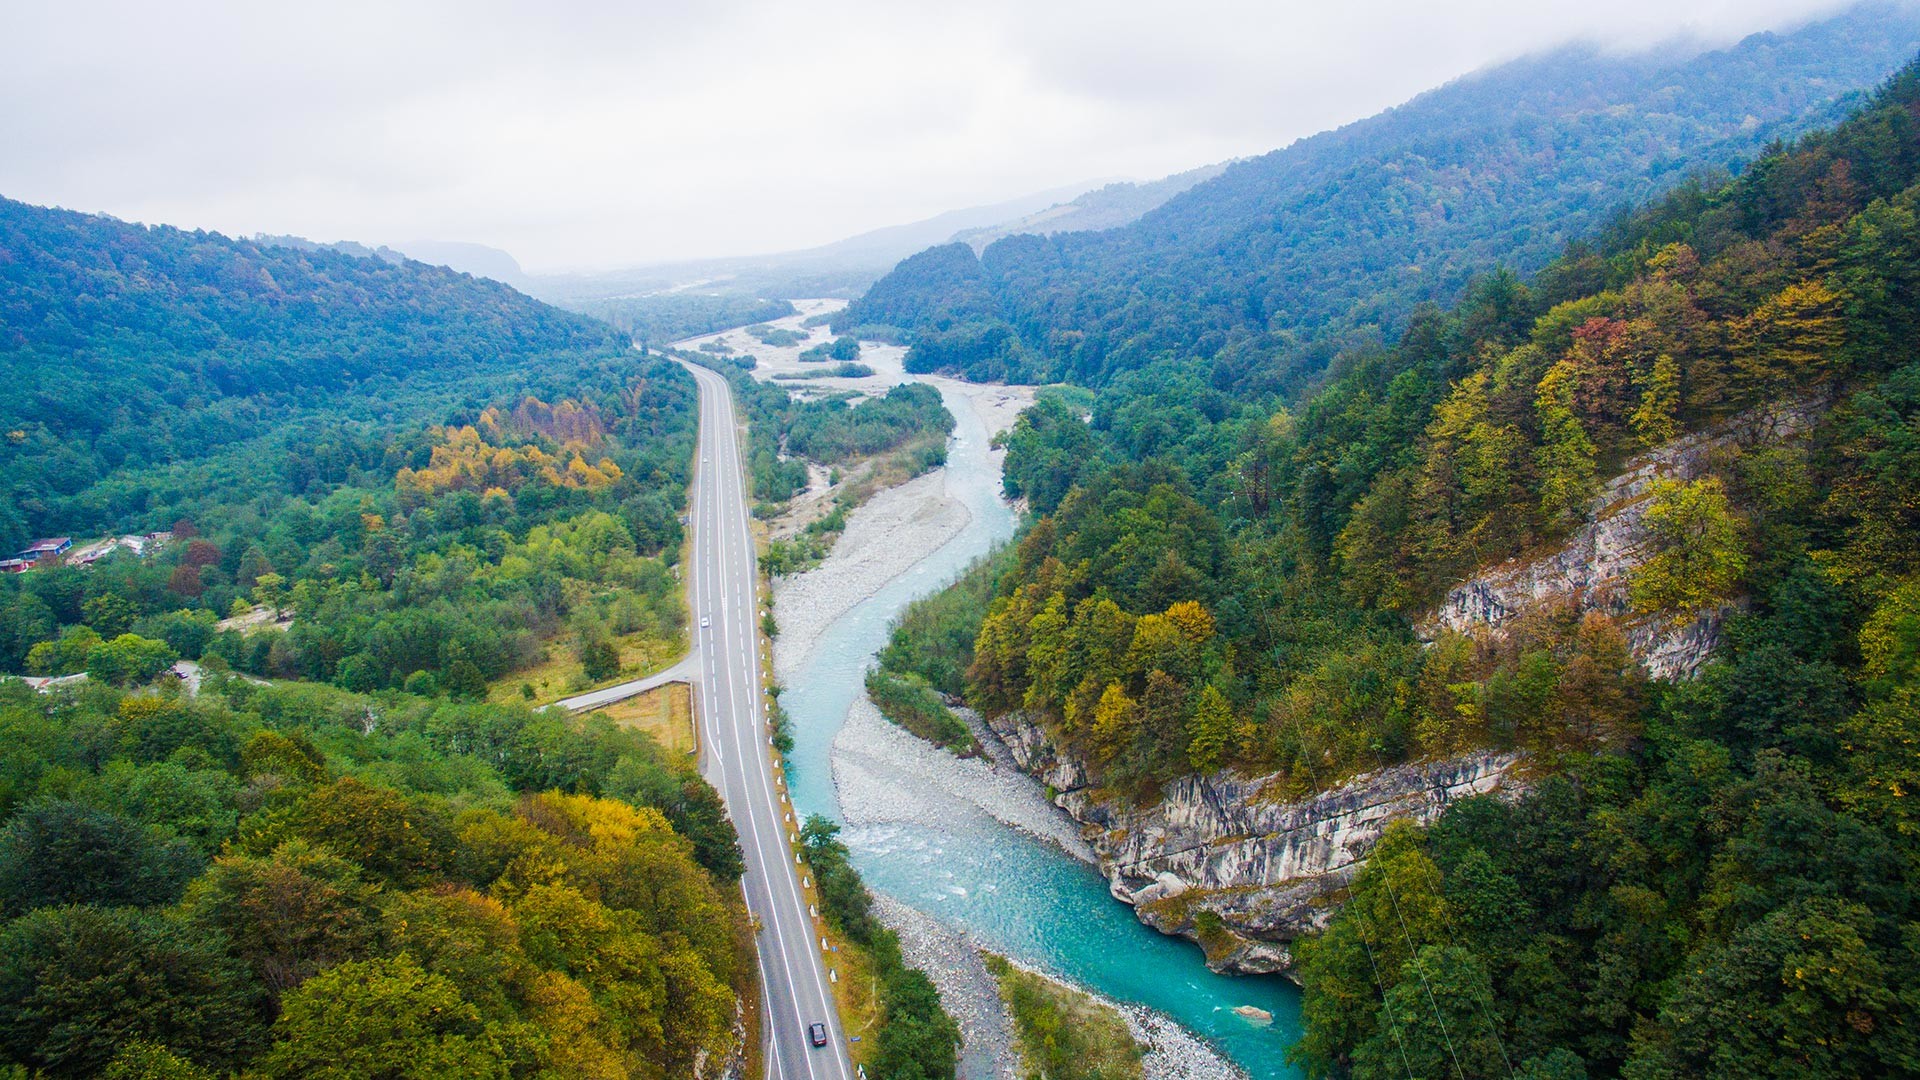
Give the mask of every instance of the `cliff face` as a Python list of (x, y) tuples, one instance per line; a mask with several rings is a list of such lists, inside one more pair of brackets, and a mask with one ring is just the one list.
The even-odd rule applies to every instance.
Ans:
[(1511, 787), (1516, 755), (1483, 753), (1440, 762), (1423, 762), (1370, 773), (1303, 801), (1285, 802), (1274, 797), (1275, 776), (1244, 779), (1225, 774), (1185, 778), (1166, 788), (1158, 802), (1132, 807), (1098, 797), (1083, 766), (1061, 754), (1043, 728), (1024, 714), (1014, 713), (987, 721), (1019, 766), (1049, 784), (1057, 803), (1081, 823), (1115, 897), (1135, 906), (1138, 918), (1161, 931), (1200, 942), (1214, 970), (1247, 974), (1283, 972), (1291, 967), (1288, 942), (1323, 926), (1346, 883), (1391, 820), (1429, 822), (1455, 799)]
[(1443, 630), (1498, 634), (1510, 620), (1546, 605), (1572, 604), (1579, 612), (1598, 611), (1620, 619), (1633, 652), (1653, 679), (1691, 678), (1716, 646), (1723, 617), (1734, 606), (1701, 612), (1636, 615), (1629, 608), (1629, 577), (1648, 557), (1645, 515), (1653, 482), (1662, 479), (1691, 481), (1709, 473), (1730, 451), (1743, 446), (1778, 444), (1803, 436), (1824, 409), (1824, 402), (1807, 400), (1745, 413), (1713, 428), (1675, 440), (1635, 458), (1590, 501), (1583, 524), (1559, 548), (1538, 557), (1518, 559), (1487, 570), (1450, 590), (1442, 604), (1416, 628), (1428, 640)]

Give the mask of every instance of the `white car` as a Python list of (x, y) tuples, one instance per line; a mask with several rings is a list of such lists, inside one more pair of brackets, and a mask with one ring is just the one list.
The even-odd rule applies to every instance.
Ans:
[(700, 620), (700, 628), (708, 628), (710, 620), (708, 616), (702, 616)]

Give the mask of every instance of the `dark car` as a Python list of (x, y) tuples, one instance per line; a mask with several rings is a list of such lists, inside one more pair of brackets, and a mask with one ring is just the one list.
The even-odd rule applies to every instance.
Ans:
[(817, 1022), (809, 1025), (808, 1036), (811, 1043), (814, 1047), (822, 1047), (828, 1044), (828, 1035), (826, 1026), (822, 1023)]

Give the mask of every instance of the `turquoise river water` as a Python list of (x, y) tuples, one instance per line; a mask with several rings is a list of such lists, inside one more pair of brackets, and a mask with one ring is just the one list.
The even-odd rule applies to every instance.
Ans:
[[(843, 835), (868, 885), (967, 933), (987, 947), (1120, 999), (1155, 1008), (1211, 1041), (1256, 1078), (1296, 1077), (1284, 1056), (1299, 1034), (1298, 990), (1279, 977), (1226, 977), (1209, 972), (1197, 947), (1148, 929), (1108, 892), (1103, 876), (1061, 851), (978, 812), (932, 824), (850, 830)], [(983, 423), (964, 394), (944, 394), (957, 425), (948, 460), (948, 490), (971, 511), (971, 522), (939, 550), (841, 617), (824, 632), (805, 670), (791, 680), (782, 697), (796, 739), (788, 773), (796, 809), (840, 819), (830, 773), (830, 748), (871, 661), (886, 640), (891, 623), (910, 601), (943, 586), (1015, 530), (1015, 515), (1002, 498)], [(1271, 1026), (1255, 1027), (1231, 1011), (1250, 1004), (1274, 1014)]]

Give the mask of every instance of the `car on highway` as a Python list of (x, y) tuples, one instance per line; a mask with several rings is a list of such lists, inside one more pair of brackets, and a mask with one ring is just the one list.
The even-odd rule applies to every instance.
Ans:
[(710, 620), (708, 616), (702, 616), (700, 620), (700, 628), (708, 628)]
[(814, 1047), (824, 1047), (828, 1041), (827, 1029), (824, 1023), (816, 1022), (809, 1025), (808, 1032), (809, 1040)]

